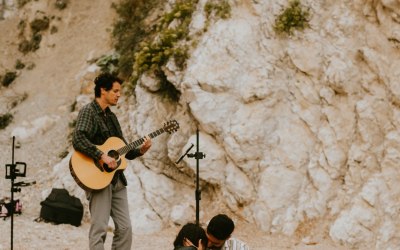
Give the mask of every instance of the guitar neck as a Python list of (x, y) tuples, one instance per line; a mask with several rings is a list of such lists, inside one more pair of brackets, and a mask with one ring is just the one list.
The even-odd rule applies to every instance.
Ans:
[[(120, 155), (124, 155), (131, 150), (132, 150), (136, 148), (141, 145), (144, 141), (144, 137), (143, 137), (139, 139), (117, 150), (117, 151)], [(159, 135), (160, 135), (165, 132), (165, 129), (163, 128), (161, 128), (147, 135), (151, 138), (151, 139), (156, 137)]]

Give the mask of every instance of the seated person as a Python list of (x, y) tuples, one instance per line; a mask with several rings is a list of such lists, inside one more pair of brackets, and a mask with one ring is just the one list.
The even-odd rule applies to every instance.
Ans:
[(176, 237), (175, 241), (174, 242), (174, 250), (205, 250), (208, 242), (206, 234), (204, 229), (200, 226), (194, 223), (186, 223), (181, 229)]
[(224, 214), (218, 214), (212, 218), (208, 224), (206, 233), (208, 240), (208, 249), (213, 250), (249, 250), (249, 247), (245, 243), (241, 241), (231, 237), (231, 235), (234, 230), (234, 223), (231, 218)]

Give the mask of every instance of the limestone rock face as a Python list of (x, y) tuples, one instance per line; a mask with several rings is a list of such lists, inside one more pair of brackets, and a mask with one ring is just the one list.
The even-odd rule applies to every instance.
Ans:
[[(202, 37), (188, 62), (188, 67), (181, 78), (176, 78), (172, 67), (170, 80), (182, 94), (180, 102), (172, 106), (166, 103), (151, 105), (146, 90), (139, 85), (130, 122), (137, 125), (153, 120), (161, 120), (173, 117), (180, 121), (182, 129), (167, 139), (168, 153), (145, 156), (143, 161), (155, 172), (162, 167), (149, 165), (152, 156), (164, 162), (175, 161), (195, 140), (194, 123), (200, 130), (200, 148), (207, 156), (201, 160), (200, 175), (203, 187), (212, 187), (215, 192), (202, 194), (217, 199), (232, 211), (254, 221), (262, 230), (293, 235), (302, 223), (314, 219), (329, 221), (329, 235), (334, 240), (353, 247), (375, 246), (379, 249), (389, 249), (399, 245), (400, 238), (396, 233), (399, 228), (399, 192), (396, 184), (400, 177), (397, 165), (400, 155), (398, 127), (399, 90), (398, 11), (399, 1), (342, 1), (329, 4), (306, 1), (312, 13), (310, 28), (286, 38), (276, 36), (272, 29), (274, 17), (281, 11), (279, 5), (264, 0), (245, 4), (237, 2), (233, 4), (232, 18), (215, 22)], [(195, 170), (195, 160), (186, 157), (179, 168)], [(155, 107), (153, 114), (148, 114), (149, 106)], [(147, 132), (139, 126), (139, 135)]]
[[(400, 244), (400, 167), (400, 82), (400, 0), (315, 1), (307, 0), (301, 3), (311, 11), (310, 27), (286, 37), (277, 35), (273, 30), (274, 21), (287, 1), (230, 1), (233, 15), (228, 19), (212, 20), (206, 32), (201, 35), (187, 62), (187, 68), (180, 72), (171, 61), (164, 69), (168, 79), (181, 93), (180, 102), (173, 103), (157, 95), (158, 82), (149, 75), (141, 76), (132, 96), (125, 96), (114, 110), (118, 115), (127, 140), (132, 141), (163, 126), (172, 118), (179, 122), (179, 131), (154, 138), (151, 150), (142, 157), (130, 162), (126, 171), (134, 233), (149, 233), (157, 231), (170, 223), (181, 224), (195, 217), (195, 180), (198, 166), (201, 192), (201, 218), (221, 212), (230, 212), (254, 224), (266, 233), (281, 233), (293, 236), (301, 225), (311, 221), (323, 221), (332, 240), (353, 248), (378, 249), (396, 249)], [(69, 155), (54, 166), (54, 186), (64, 187), (84, 201), (85, 196), (68, 173)], [(192, 23), (193, 32), (205, 26), (205, 15), (202, 8), (198, 8)], [(76, 107), (82, 107), (93, 95), (86, 88), (76, 99)], [(94, 75), (92, 69), (76, 73), (78, 83), (88, 82), (84, 74)], [(197, 148), (206, 156), (197, 162), (193, 155)], [(193, 143), (193, 148), (179, 164), (175, 163)], [(50, 127), (57, 121), (49, 115), (46, 124)], [(29, 129), (24, 127), (24, 135), (30, 136)], [(2, 12), (12, 10), (11, 3)], [(34, 131), (42, 131), (37, 126), (33, 126)], [(197, 145), (197, 129), (200, 140)]]
[[(191, 144), (197, 145), (195, 130), (199, 129), (199, 150), (207, 156), (200, 160), (199, 175), (202, 191), (202, 214), (229, 210), (251, 221), (263, 231), (293, 235), (301, 224), (309, 220), (326, 220), (329, 225), (329, 236), (335, 241), (352, 247), (375, 246), (379, 249), (390, 249), (399, 245), (399, 221), (400, 194), (397, 184), (400, 180), (398, 164), (400, 156), (399, 137), (399, 58), (397, 31), (398, 1), (341, 1), (327, 5), (310, 1), (304, 3), (312, 10), (311, 27), (290, 37), (279, 37), (272, 30), (274, 18), (280, 11), (280, 5), (265, 0), (244, 4), (237, 2), (232, 6), (232, 18), (213, 23), (200, 39), (189, 60), (185, 72), (179, 72), (172, 66), (168, 67), (168, 78), (182, 94), (179, 103), (171, 103), (151, 93), (156, 83), (150, 76), (143, 77), (136, 88), (134, 97), (127, 98), (118, 111), (122, 117), (128, 138), (146, 134), (170, 118), (180, 122), (180, 128), (175, 134), (154, 139), (153, 149), (138, 161), (132, 161), (128, 176), (133, 189), (131, 197), (132, 213), (137, 226), (150, 231), (159, 229), (165, 223), (184, 221), (194, 215), (194, 185), (197, 163), (194, 158), (185, 157), (180, 164), (173, 164)], [(194, 28), (202, 25), (197, 22)]]

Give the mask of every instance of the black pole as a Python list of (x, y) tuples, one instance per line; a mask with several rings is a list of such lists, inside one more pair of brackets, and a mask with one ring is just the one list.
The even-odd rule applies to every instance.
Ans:
[[(5, 178), (11, 180), (11, 208), (9, 212), (11, 217), (11, 250), (13, 250), (13, 240), (14, 218), (14, 214), (15, 212), (16, 204), (14, 200), (14, 192), (20, 192), (22, 186), (28, 186), (32, 184), (35, 184), (36, 182), (29, 183), (21, 182), (15, 183), (14, 180), (18, 177), (25, 177), (26, 175), (26, 163), (22, 162), (15, 162), (14, 158), (15, 144), (15, 136), (13, 136), (12, 147), (12, 162), (11, 164), (7, 164), (5, 165), (6, 169), (6, 174)], [(17, 164), (18, 165), (22, 166), (22, 168), (17, 168)]]
[(13, 136), (12, 147), (12, 155), (11, 174), (11, 205), (12, 203), (11, 210), (11, 246), (11, 250), (13, 250), (13, 234), (14, 216), (14, 179), (16, 178), (15, 174), (15, 170), (16, 166), (14, 162), (14, 150), (15, 140), (15, 136)]
[[(199, 225), (199, 212), (200, 208), (201, 192), (199, 186), (199, 157), (196, 157), (196, 191), (195, 195), (196, 201), (196, 224)], [(197, 128), (196, 135), (196, 141), (197, 143), (196, 148), (196, 152), (198, 155), (199, 149), (199, 131)]]
[(196, 135), (196, 153), (192, 154), (188, 154), (188, 153), (194, 145), (192, 144), (186, 151), (179, 159), (179, 160), (174, 163), (178, 164), (186, 155), (190, 158), (194, 157), (196, 160), (196, 188), (195, 192), (196, 208), (196, 224), (199, 225), (199, 212), (200, 208), (201, 192), (199, 185), (199, 160), (204, 158), (205, 156), (206, 155), (201, 152), (199, 152), (199, 131), (197, 128)]
[(196, 135), (196, 153), (192, 154), (188, 154), (188, 157), (193, 158), (191, 157), (195, 157), (196, 161), (196, 188), (195, 192), (196, 208), (196, 224), (199, 225), (199, 213), (200, 209), (201, 191), (199, 185), (199, 160), (204, 158), (205, 156), (206, 155), (199, 151), (199, 131), (197, 128)]

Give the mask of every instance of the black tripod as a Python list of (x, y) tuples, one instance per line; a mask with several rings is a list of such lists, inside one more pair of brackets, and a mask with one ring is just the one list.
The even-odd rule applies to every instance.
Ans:
[(195, 158), (196, 160), (196, 188), (195, 192), (196, 208), (196, 224), (199, 225), (199, 208), (201, 197), (201, 191), (199, 187), (199, 160), (205, 158), (205, 154), (201, 152), (199, 152), (199, 131), (197, 128), (196, 135), (196, 152), (193, 154), (188, 154), (194, 145), (192, 144), (189, 148), (185, 153), (186, 154), (182, 155), (176, 163), (177, 165), (186, 155), (190, 158)]
[(14, 219), (13, 221), (14, 216), (15, 206), (14, 196), (14, 192), (19, 192), (21, 191), (21, 187), (28, 186), (32, 184), (35, 184), (35, 182), (30, 183), (20, 182), (14, 183), (14, 180), (18, 177), (25, 177), (26, 175), (26, 163), (22, 162), (18, 162), (14, 163), (14, 153), (15, 137), (13, 137), (12, 150), (12, 162), (11, 164), (7, 164), (5, 165), (6, 169), (6, 173), (5, 178), (7, 179), (11, 179), (11, 211), (9, 211), (11, 215), (11, 250), (13, 249), (13, 227)]

